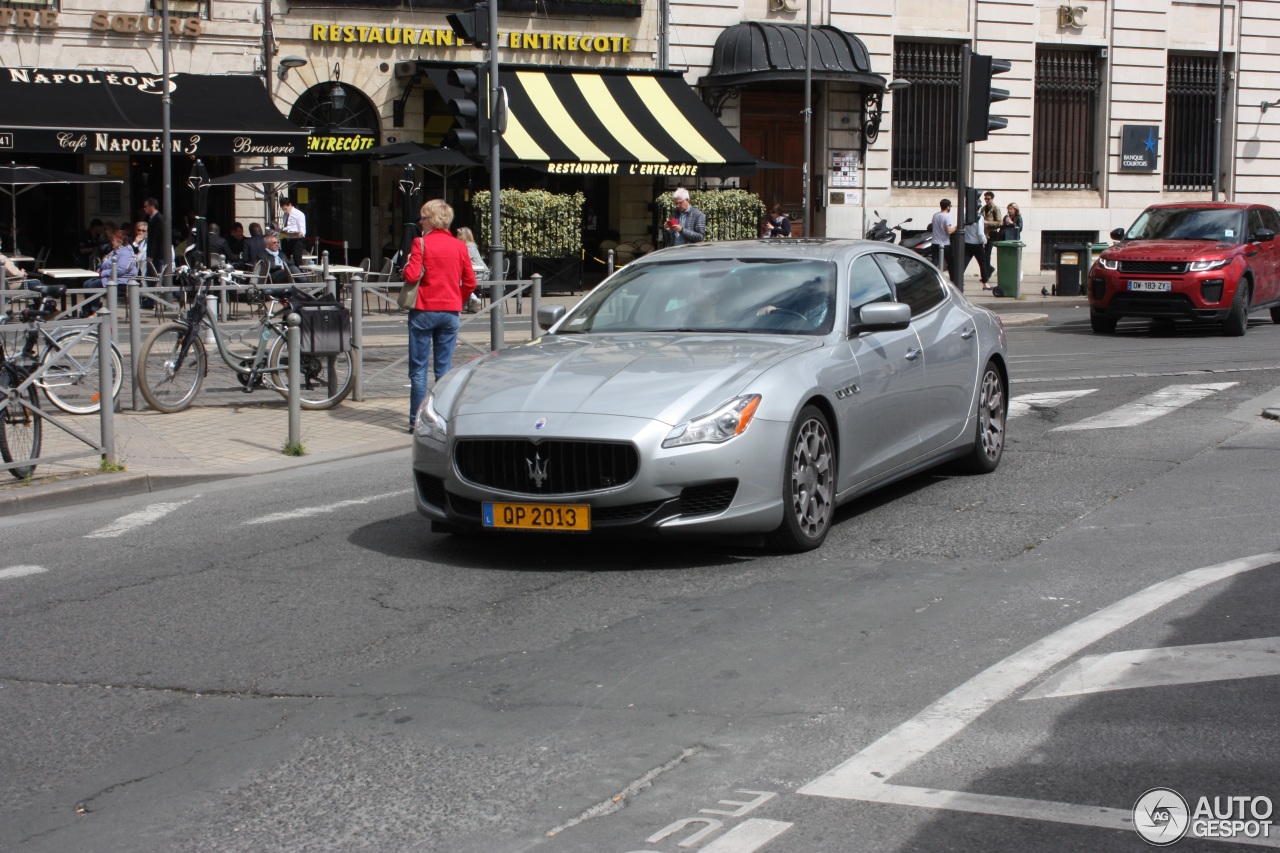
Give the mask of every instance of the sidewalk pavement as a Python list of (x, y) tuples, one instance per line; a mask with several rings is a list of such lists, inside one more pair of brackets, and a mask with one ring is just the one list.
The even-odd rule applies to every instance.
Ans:
[[(301, 437), (305, 455), (293, 458), (282, 453), (288, 437), (288, 409), (283, 397), (265, 393), (219, 400), (207, 392), (193, 408), (177, 414), (121, 409), (114, 417), (117, 457), (125, 470), (103, 473), (92, 449), (48, 422), (44, 426), (42, 457), (84, 451), (83, 455), (53, 463), (42, 461), (30, 481), (20, 481), (0, 470), (0, 517), (111, 497), (140, 494), (207, 481), (279, 471), (410, 447), (412, 438), (406, 431), (408, 388), (400, 396), (347, 400), (331, 410), (301, 412)], [(1023, 284), (1023, 299), (997, 298), (982, 290), (976, 278), (966, 281), (966, 295), (972, 302), (999, 312), (1006, 326), (1040, 325), (1048, 321), (1043, 306), (1086, 306), (1084, 297), (1041, 297), (1040, 287), (1052, 288), (1052, 276), (1026, 275)], [(482, 348), (488, 348), (489, 323), (475, 322), (463, 332), (465, 337)], [(92, 437), (98, 435), (97, 417), (64, 417), (68, 424)], [(528, 338), (527, 314), (507, 326), (509, 345)], [(581, 296), (547, 296), (542, 304), (574, 305)], [(121, 391), (121, 401), (129, 397), (128, 387)], [(210, 370), (224, 369), (215, 363)]]

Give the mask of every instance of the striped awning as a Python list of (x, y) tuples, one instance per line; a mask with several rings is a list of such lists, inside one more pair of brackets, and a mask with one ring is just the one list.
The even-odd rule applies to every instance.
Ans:
[(756, 161), (711, 113), (679, 73), (598, 70), (573, 71), (503, 68), (500, 82), (508, 94), (509, 111), (507, 127), (502, 136), (502, 158), (562, 174), (639, 175), (715, 175), (753, 173)]

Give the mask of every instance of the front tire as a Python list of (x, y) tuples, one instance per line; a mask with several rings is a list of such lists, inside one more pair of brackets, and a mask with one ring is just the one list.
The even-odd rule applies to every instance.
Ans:
[(1117, 325), (1117, 318), (1107, 317), (1095, 314), (1091, 314), (1090, 320), (1092, 331), (1097, 334), (1105, 334), (1109, 335), (1114, 333)]
[[(99, 412), (102, 398), (99, 372), (98, 349), (99, 341), (97, 333), (88, 333), (73, 343), (70, 335), (60, 338), (45, 352), (43, 359), (46, 363), (52, 361), (41, 383), (45, 395), (54, 406), (70, 414), (91, 414)], [(123, 381), (123, 361), (118, 348), (112, 343), (110, 350), (113, 376), (111, 397), (113, 401), (118, 397)]]
[(771, 537), (771, 545), (789, 552), (804, 552), (818, 548), (826, 538), (833, 520), (835, 501), (836, 458), (827, 419), (819, 409), (813, 406), (806, 406), (800, 413), (791, 431), (783, 473), (783, 521)]
[(1270, 310), (1270, 315), (1273, 323), (1280, 324), (1280, 307), (1272, 307)]
[[(34, 383), (22, 394), (11, 391), (21, 384), (20, 378), (10, 370), (0, 371), (0, 453), (0, 457), (6, 463), (38, 458), (40, 452), (42, 432), (42, 418), (37, 409), (38, 397)], [(31, 476), (37, 466), (33, 463), (29, 465), (8, 469), (13, 477), (20, 480)], [(28, 405), (23, 404), (24, 397)]]
[[(188, 409), (200, 391), (207, 368), (206, 352), (197, 327), (189, 331), (184, 323), (170, 322), (159, 326), (144, 343), (139, 354), (138, 378), (139, 388), (149, 405), (160, 412), (175, 413)], [(181, 366), (175, 369), (175, 363), (184, 339), (189, 333), (192, 337), (186, 356)]]
[(1248, 282), (1242, 278), (1237, 284), (1235, 294), (1229, 314), (1223, 325), (1223, 333), (1227, 336), (1238, 337), (1246, 334), (1248, 323), (1248, 311), (1249, 303)]
[(993, 362), (988, 362), (980, 384), (975, 442), (971, 451), (961, 462), (961, 466), (967, 473), (986, 474), (995, 471), (1001, 461), (1004, 446), (1008, 404), (1007, 390), (999, 370)]
[[(302, 353), (300, 368), (301, 408), (309, 410), (322, 410), (334, 407), (347, 397), (350, 392), (353, 379), (351, 356), (349, 352), (340, 352), (335, 354), (322, 354)], [(283, 397), (288, 398), (288, 383), (287, 368), (289, 363), (287, 341), (285, 337), (277, 337), (270, 349), (267, 361), (268, 369), (267, 380)]]

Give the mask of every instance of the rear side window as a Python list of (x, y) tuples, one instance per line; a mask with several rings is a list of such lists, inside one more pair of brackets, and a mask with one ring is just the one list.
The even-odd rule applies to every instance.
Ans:
[(864, 305), (879, 301), (888, 302), (894, 301), (890, 287), (882, 271), (871, 255), (863, 255), (853, 262), (850, 272), (849, 316), (851, 321), (856, 320), (858, 316), (858, 310)]
[(914, 318), (941, 303), (945, 297), (942, 281), (936, 267), (919, 259), (894, 253), (876, 253), (874, 257), (893, 287), (896, 295), (896, 301), (909, 305)]
[(1254, 235), (1259, 231), (1267, 227), (1263, 221), (1262, 210), (1259, 208), (1251, 208), (1248, 212), (1248, 217), (1249, 239), (1252, 240)]
[(1267, 229), (1280, 234), (1280, 216), (1274, 208), (1262, 208), (1261, 213), (1263, 225)]

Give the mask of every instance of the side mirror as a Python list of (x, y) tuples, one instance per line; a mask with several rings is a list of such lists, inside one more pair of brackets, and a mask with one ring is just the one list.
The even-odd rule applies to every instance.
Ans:
[(1259, 229), (1251, 236), (1251, 241), (1256, 242), (1269, 242), (1274, 240), (1276, 236), (1276, 232), (1268, 229)]
[(1116, 228), (1110, 232), (1110, 236), (1113, 240), (1118, 241), (1124, 240), (1126, 233), (1125, 228)]
[(908, 219), (903, 220), (903, 224), (906, 224), (911, 222), (914, 220), (910, 217), (906, 218)]
[(911, 306), (896, 302), (874, 302), (863, 306), (857, 312), (857, 317), (851, 325), (851, 334), (869, 331), (906, 329), (909, 325), (911, 318)]
[(537, 313), (537, 321), (540, 328), (544, 331), (548, 330), (558, 322), (566, 313), (566, 308), (562, 305), (547, 305), (545, 306), (540, 306)]

